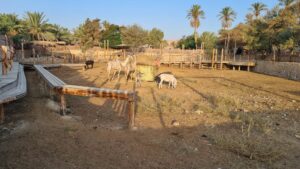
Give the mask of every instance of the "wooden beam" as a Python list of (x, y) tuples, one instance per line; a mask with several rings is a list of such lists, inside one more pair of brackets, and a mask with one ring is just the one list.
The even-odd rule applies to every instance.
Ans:
[(116, 99), (127, 100), (133, 100), (134, 94), (134, 92), (127, 91), (123, 90), (116, 90), (101, 88), (88, 87), (72, 85), (66, 85), (62, 88), (61, 92), (64, 94), (74, 95), (83, 96), (102, 97), (112, 98)]

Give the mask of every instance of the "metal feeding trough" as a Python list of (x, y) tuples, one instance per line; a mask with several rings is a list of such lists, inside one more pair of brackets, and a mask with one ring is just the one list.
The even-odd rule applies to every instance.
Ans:
[(141, 64), (137, 65), (137, 72), (143, 73), (142, 74), (141, 80), (143, 81), (147, 81), (151, 82), (155, 80), (155, 76), (157, 71), (155, 67), (156, 66), (148, 65)]

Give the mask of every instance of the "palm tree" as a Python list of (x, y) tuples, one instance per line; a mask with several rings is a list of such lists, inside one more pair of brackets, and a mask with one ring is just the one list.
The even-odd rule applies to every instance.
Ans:
[(279, 0), (279, 4), (285, 7), (285, 8), (290, 6), (291, 4), (295, 2), (295, 0)]
[(203, 19), (205, 14), (203, 10), (202, 10), (200, 5), (193, 5), (191, 9), (188, 12), (187, 17), (190, 21), (190, 25), (194, 28), (194, 34), (195, 46), (197, 50), (197, 42), (198, 36), (197, 29), (198, 29), (200, 25), (200, 21), (201, 17)]
[(265, 4), (258, 2), (253, 4), (252, 3), (250, 10), (252, 10), (253, 14), (257, 20), (258, 16), (259, 17), (261, 12), (265, 10), (267, 10), (267, 6)]
[(45, 38), (44, 36), (47, 31), (48, 33), (49, 26), (50, 25), (46, 23), (49, 21), (45, 19), (45, 16), (43, 12), (26, 12), (25, 21), (28, 31), (31, 36), (33, 40), (44, 40)]
[(226, 49), (225, 53), (227, 53), (229, 48), (230, 35), (229, 34), (228, 29), (231, 27), (232, 23), (236, 17), (236, 13), (234, 12), (232, 8), (228, 7), (226, 7), (222, 9), (218, 16), (222, 23), (223, 30), (227, 32), (227, 40), (225, 40), (225, 45), (224, 45)]

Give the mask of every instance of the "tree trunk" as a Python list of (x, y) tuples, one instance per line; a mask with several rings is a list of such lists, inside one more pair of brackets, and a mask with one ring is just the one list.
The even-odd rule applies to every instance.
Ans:
[(230, 40), (230, 36), (228, 32), (228, 36), (226, 37), (228, 37), (227, 48), (227, 55), (229, 55), (229, 48)]
[(194, 34), (195, 44), (196, 51), (198, 47), (197, 46), (197, 28), (195, 26), (194, 30)]

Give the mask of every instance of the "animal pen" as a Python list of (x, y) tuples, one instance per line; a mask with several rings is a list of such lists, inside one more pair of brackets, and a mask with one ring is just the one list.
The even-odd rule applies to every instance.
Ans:
[(227, 68), (232, 68), (232, 70), (246, 68), (250, 72), (250, 68), (255, 66), (255, 60), (249, 56), (245, 57), (240, 55), (238, 56), (233, 56), (225, 55), (224, 49), (212, 49), (210, 54), (210, 52), (202, 49), (194, 50), (189, 50), (173, 49), (167, 50), (169, 49), (159, 50), (152, 49), (146, 51), (145, 54), (151, 56), (155, 56), (160, 57), (160, 64), (171, 66), (173, 65), (177, 65), (181, 68), (187, 66), (191, 68), (196, 67), (200, 69), (203, 68), (219, 69), (221, 70)]

